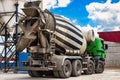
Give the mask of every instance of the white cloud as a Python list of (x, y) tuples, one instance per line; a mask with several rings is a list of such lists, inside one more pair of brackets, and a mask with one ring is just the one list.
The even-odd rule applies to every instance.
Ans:
[(71, 21), (74, 23), (77, 23), (77, 19), (75, 19)]
[(86, 6), (86, 8), (89, 14), (88, 18), (89, 18), (96, 22), (100, 25), (102, 25), (99, 27), (99, 31), (100, 31), (104, 30), (102, 31), (120, 30), (120, 8), (119, 10), (120, 6), (120, 1), (117, 3), (111, 3), (111, 0), (107, 0), (106, 3), (99, 3), (95, 2), (91, 3), (90, 4)]
[(67, 5), (72, 1), (68, 0), (58, 0), (58, 5), (55, 7), (67, 7)]
[(70, 4), (71, 0), (43, 0), (43, 9), (58, 8), (61, 7), (67, 7), (68, 4)]
[(55, 0), (43, 0), (43, 9), (49, 9), (54, 7), (57, 3), (57, 1)]

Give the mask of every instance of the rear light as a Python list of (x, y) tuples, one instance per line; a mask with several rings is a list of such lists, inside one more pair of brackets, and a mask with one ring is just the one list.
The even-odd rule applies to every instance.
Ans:
[(28, 66), (29, 64), (29, 62), (22, 62), (22, 63), (24, 66)]
[(56, 63), (54, 62), (48, 62), (48, 65), (54, 67), (56, 67)]

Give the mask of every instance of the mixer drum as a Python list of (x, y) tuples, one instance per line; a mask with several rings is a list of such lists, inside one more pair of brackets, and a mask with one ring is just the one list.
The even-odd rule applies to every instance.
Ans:
[(56, 44), (56, 48), (61, 50), (62, 51), (63, 51), (67, 54), (78, 54), (80, 55), (84, 53), (85, 52), (86, 46), (87, 45), (86, 42), (85, 37), (83, 35), (82, 31), (71, 23), (66, 19), (60, 16), (56, 16), (55, 14), (54, 18), (55, 16), (56, 26), (56, 30), (54, 34), (56, 35), (56, 38), (54, 40)]

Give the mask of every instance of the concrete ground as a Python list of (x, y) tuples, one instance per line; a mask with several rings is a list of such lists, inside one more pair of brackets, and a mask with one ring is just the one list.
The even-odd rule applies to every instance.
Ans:
[(49, 76), (48, 78), (48, 76), (46, 77), (32, 78), (27, 74), (23, 73), (25, 74), (17, 73), (19, 74), (9, 73), (4, 73), (0, 72), (0, 80), (120, 80), (120, 69), (105, 69), (105, 71), (101, 74), (86, 75), (82, 75), (78, 77), (71, 77), (66, 79), (54, 78), (53, 76)]

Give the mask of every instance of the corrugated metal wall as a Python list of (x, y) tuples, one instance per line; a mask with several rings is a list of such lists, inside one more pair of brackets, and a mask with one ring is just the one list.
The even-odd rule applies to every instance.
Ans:
[(108, 44), (108, 50), (106, 50), (106, 56), (107, 54), (106, 61), (106, 67), (120, 67), (120, 43), (110, 42), (106, 42), (104, 43)]

